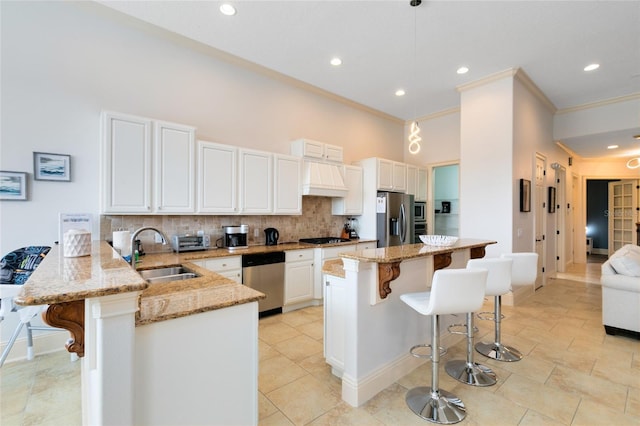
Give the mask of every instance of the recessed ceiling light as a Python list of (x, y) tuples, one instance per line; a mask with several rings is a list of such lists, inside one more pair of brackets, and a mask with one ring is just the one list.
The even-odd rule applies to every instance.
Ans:
[(619, 145), (611, 145), (607, 146), (607, 149), (615, 149), (619, 147)]
[(399, 96), (403, 96), (405, 95), (405, 91), (402, 89), (398, 89), (395, 93), (396, 96), (401, 97)]
[(330, 63), (334, 66), (340, 66), (342, 64), (342, 60), (340, 58), (336, 57), (335, 57), (331, 59)]
[(221, 13), (227, 16), (232, 16), (236, 14), (236, 10), (234, 6), (228, 3), (223, 3), (220, 7), (219, 9)]
[(600, 66), (599, 64), (595, 63), (591, 64), (590, 64), (585, 67), (584, 66), (584, 71), (593, 71), (599, 68)]
[(461, 67), (456, 70), (457, 74), (466, 74), (469, 70), (469, 68), (464, 66)]
[(634, 135), (633, 138), (636, 139), (640, 140), (640, 134), (636, 135)]

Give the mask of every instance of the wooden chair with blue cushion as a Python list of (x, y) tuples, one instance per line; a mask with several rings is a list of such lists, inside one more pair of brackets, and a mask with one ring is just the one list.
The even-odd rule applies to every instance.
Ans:
[(0, 322), (8, 314), (12, 312), (19, 313), (20, 321), (0, 357), (0, 367), (3, 365), (22, 328), (26, 326), (27, 334), (27, 360), (33, 359), (33, 341), (32, 330), (58, 330), (51, 327), (32, 326), (30, 321), (45, 309), (47, 305), (20, 307), (14, 304), (14, 298), (21, 292), (21, 287), (28, 279), (50, 250), (49, 246), (29, 246), (10, 252), (0, 260)]

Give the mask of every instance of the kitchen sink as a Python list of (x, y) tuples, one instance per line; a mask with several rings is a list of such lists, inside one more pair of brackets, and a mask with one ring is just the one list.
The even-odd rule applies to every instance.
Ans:
[(148, 283), (161, 283), (194, 278), (199, 277), (195, 272), (183, 266), (170, 267), (137, 271)]

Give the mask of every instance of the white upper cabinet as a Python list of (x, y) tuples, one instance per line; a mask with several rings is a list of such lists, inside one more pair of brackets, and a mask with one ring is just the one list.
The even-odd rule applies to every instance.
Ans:
[(166, 122), (155, 122), (154, 129), (155, 142), (154, 147), (155, 181), (155, 194), (154, 203), (156, 212), (163, 213), (195, 213), (195, 128)]
[(124, 214), (159, 213), (195, 213), (195, 128), (182, 125), (163, 122), (119, 113), (105, 112), (103, 116), (102, 177), (102, 212)]
[(239, 149), (240, 203), (240, 213), (253, 214), (268, 214), (273, 212), (273, 182), (272, 153), (246, 149)]
[(152, 120), (117, 113), (105, 112), (102, 118), (103, 133), (102, 148), (102, 168), (101, 175), (102, 183), (101, 212), (106, 213), (152, 213), (151, 192), (151, 150)]
[(198, 141), (198, 181), (197, 212), (202, 213), (238, 213), (237, 196), (238, 191), (237, 148), (232, 146), (203, 141)]
[(422, 168), (418, 168), (416, 178), (417, 181), (415, 197), (415, 201), (420, 201), (427, 202), (427, 178), (428, 174), (427, 169)]
[(377, 158), (377, 189), (382, 190), (400, 192), (407, 192), (407, 168), (406, 164), (389, 160)]
[(291, 154), (295, 156), (341, 163), (343, 162), (343, 148), (340, 146), (327, 144), (309, 139), (299, 139), (291, 142)]
[(360, 166), (344, 165), (342, 169), (345, 184), (348, 189), (346, 196), (341, 198), (332, 198), (332, 214), (337, 215), (358, 215), (362, 214), (363, 208), (363, 171)]
[(274, 164), (274, 189), (273, 193), (274, 201), (274, 206), (273, 213), (278, 214), (298, 215), (302, 213), (302, 204), (301, 181), (302, 166), (300, 158), (292, 156), (279, 154), (273, 154)]
[(416, 166), (411, 165), (407, 165), (407, 193), (415, 196), (415, 201), (427, 201), (427, 170)]

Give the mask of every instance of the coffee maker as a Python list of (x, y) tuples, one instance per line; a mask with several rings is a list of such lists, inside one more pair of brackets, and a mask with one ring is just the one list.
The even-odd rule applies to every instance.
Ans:
[(234, 226), (227, 226), (223, 227), (225, 235), (224, 236), (224, 246), (230, 250), (240, 248), (248, 248), (247, 239), (249, 229), (249, 225), (238, 225)]

